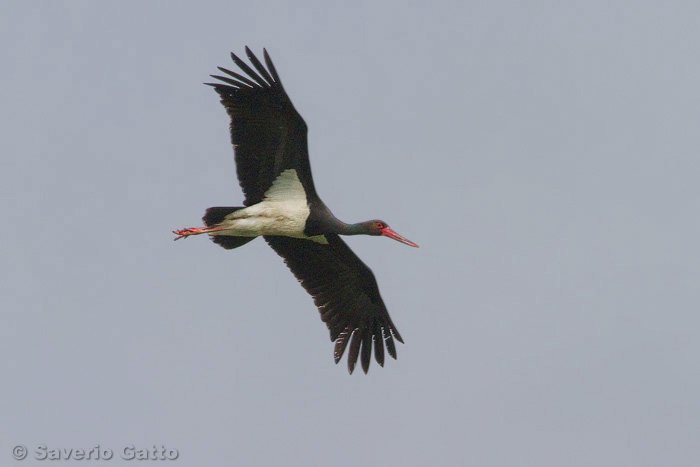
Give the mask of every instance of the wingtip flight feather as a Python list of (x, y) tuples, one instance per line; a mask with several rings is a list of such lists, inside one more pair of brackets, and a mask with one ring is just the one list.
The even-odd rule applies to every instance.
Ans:
[(392, 358), (396, 359), (397, 357), (396, 349), (391, 332), (387, 328), (383, 329), (384, 342), (386, 346), (387, 351)]
[(217, 65), (217, 69), (218, 69), (222, 72), (240, 81), (245, 84), (246, 84), (252, 88), (256, 87), (256, 83), (245, 77), (239, 74), (225, 68), (218, 66)]
[(350, 347), (348, 350), (348, 368), (351, 375), (354, 370), (359, 356), (361, 345), (362, 337), (361, 330), (357, 329), (353, 333), (351, 337)]
[(275, 83), (274, 79), (271, 77), (267, 70), (262, 64), (257, 57), (247, 46), (246, 51), (248, 57), (250, 61), (257, 70), (261, 76), (267, 83), (268, 86), (273, 86)]
[[(260, 86), (264, 88), (269, 87), (269, 84), (262, 78), (251, 68), (241, 59), (232, 52), (231, 53), (231, 57), (235, 64)], [(246, 50), (248, 53), (250, 49), (246, 46)]]
[(245, 87), (246, 86), (239, 82), (229, 78), (218, 75), (210, 75), (211, 77), (219, 80), (231, 86), (235, 89), (241, 89), (241, 87)]
[(277, 84), (281, 86), (281, 81), (274, 65), (266, 49), (264, 47), (263, 52), (264, 58), (268, 68), (272, 76), (272, 77)]
[(385, 346), (387, 352), (393, 359), (397, 359), (397, 351), (394, 339), (404, 343), (400, 336), (393, 327), (389, 326), (385, 327), (379, 327), (373, 332), (366, 332), (361, 328), (357, 328), (353, 329), (352, 325), (348, 325), (337, 333), (331, 333), (332, 339), (335, 343), (333, 355), (335, 363), (339, 363), (347, 348), (348, 370), (352, 375), (359, 359), (364, 372), (367, 373), (370, 366), (373, 353), (375, 361), (382, 367), (384, 367), (385, 359)]
[(350, 326), (347, 326), (339, 335), (335, 342), (336, 342), (334, 350), (334, 359), (336, 364), (340, 361), (344, 353), (351, 335)]
[(372, 352), (372, 334), (368, 332), (364, 335), (362, 340), (361, 361), (362, 367), (365, 374), (368, 372), (371, 360)]
[(376, 333), (373, 337), (373, 341), (375, 353), (375, 358), (378, 364), (382, 367), (384, 366), (384, 343), (381, 338), (381, 335), (376, 335)]

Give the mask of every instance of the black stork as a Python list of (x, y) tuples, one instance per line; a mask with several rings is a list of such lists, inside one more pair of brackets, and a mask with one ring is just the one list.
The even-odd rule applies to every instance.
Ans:
[(373, 344), (376, 362), (384, 366), (384, 344), (390, 356), (396, 359), (395, 339), (404, 343), (385, 307), (372, 271), (356, 256), (339, 235), (382, 235), (414, 247), (419, 246), (394, 232), (384, 221), (374, 220), (349, 225), (337, 219), (316, 193), (310, 168), (307, 145), (307, 127), (286, 93), (268, 53), (264, 50), (267, 70), (247, 46), (247, 56), (258, 73), (231, 52), (232, 60), (248, 77), (220, 67), (218, 69), (230, 77), (210, 75), (222, 83), (206, 83), (216, 90), (231, 119), (230, 127), (238, 178), (245, 196), (244, 207), (212, 207), (206, 210), (203, 220), (205, 227), (176, 230), (177, 239), (208, 233), (214, 242), (226, 249), (234, 249), (260, 236), (284, 259), (288, 267), (312, 297), (330, 331), (331, 341), (335, 341), (334, 357), (337, 364), (349, 343), (348, 368), (352, 374), (359, 356), (365, 374), (369, 368)]

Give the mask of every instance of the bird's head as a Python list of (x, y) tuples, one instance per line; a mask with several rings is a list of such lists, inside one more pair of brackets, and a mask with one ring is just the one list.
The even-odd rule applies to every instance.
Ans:
[(398, 234), (389, 227), (387, 223), (381, 220), (371, 220), (362, 224), (365, 228), (368, 235), (378, 236), (382, 235), (391, 238), (400, 242), (414, 247), (418, 247), (418, 245), (410, 241)]

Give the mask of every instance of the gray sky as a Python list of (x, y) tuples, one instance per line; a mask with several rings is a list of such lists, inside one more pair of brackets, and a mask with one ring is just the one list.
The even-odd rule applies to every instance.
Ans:
[[(402, 1), (333, 5), (328, 2), (16, 2), (5, 3), (0, 20), (3, 136), (0, 140), (4, 269), (0, 281), (1, 465), (21, 465), (10, 457), (13, 446), (58, 448), (111, 447), (117, 457), (104, 465), (133, 465), (117, 458), (122, 447), (164, 445), (180, 452), (176, 465), (237, 466), (305, 465), (696, 466), (700, 457), (699, 221), (700, 121), (700, 5), (696, 2), (441, 2), (439, 7)], [(379, 218), (422, 247), (416, 250), (382, 238), (351, 238), (347, 242), (374, 271), (392, 317), (407, 344), (398, 346), (399, 359), (349, 376), (344, 362), (334, 366), (328, 333), (311, 300), (277, 256), (261, 239), (229, 253), (201, 237), (174, 243), (172, 229), (199, 225), (205, 207), (242, 204), (228, 136), (228, 119), (213, 90), (201, 84), (247, 45), (258, 53), (267, 46), (293, 102), (308, 124), (311, 160), (318, 192), (338, 217), (348, 222)]]

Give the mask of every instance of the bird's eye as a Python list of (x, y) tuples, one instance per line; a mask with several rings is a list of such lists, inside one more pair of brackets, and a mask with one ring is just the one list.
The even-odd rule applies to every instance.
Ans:
[(376, 227), (382, 229), (380, 228), (384, 228), (384, 224), (381, 222), (376, 222)]

